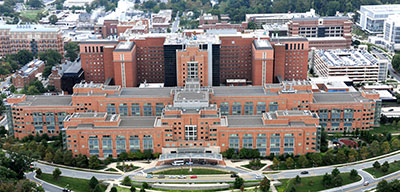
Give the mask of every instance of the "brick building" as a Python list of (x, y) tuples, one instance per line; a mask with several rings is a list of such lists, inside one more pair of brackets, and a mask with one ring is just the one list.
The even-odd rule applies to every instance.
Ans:
[(56, 28), (48, 28), (41, 25), (0, 25), (0, 57), (6, 56), (8, 54), (12, 54), (16, 53), (21, 50), (27, 50), (35, 54), (51, 49), (58, 51), (62, 55), (64, 55), (64, 49), (63, 45), (62, 34), (60, 30)]
[(22, 88), (26, 85), (27, 85), (36, 79), (36, 75), (39, 73), (42, 73), (44, 70), (45, 65), (43, 61), (39, 60), (33, 60), (24, 66), (19, 70), (12, 76), (12, 81), (13, 85), (17, 88)]
[(138, 150), (149, 150), (157, 152), (173, 151), (182, 148), (203, 148), (215, 147), (221, 152), (229, 148), (251, 148), (258, 149), (262, 155), (287, 153), (302, 154), (318, 150), (319, 132), (320, 125), (330, 132), (338, 132), (359, 130), (363, 131), (370, 130), (377, 122), (380, 116), (380, 104), (379, 95), (373, 91), (351, 92), (313, 92), (311, 84), (307, 81), (287, 81), (277, 84), (265, 84), (261, 86), (215, 87), (201, 87), (199, 82), (191, 79), (186, 81), (185, 87), (141, 88), (101, 85), (103, 84), (76, 84), (72, 96), (36, 96), (14, 95), (9, 97), (6, 104), (10, 121), (9, 128), (16, 138), (22, 138), (30, 134), (43, 133), (54, 135), (63, 130), (65, 146), (75, 154), (98, 155), (103, 158), (111, 155), (115, 158), (121, 151)]
[(310, 47), (314, 47), (318, 49), (349, 48), (351, 45), (352, 39), (351, 30), (352, 26), (352, 22), (350, 18), (346, 17), (335, 17), (315, 17), (295, 18), (291, 19), (288, 23), (288, 30), (289, 36), (302, 36), (308, 38)]
[[(165, 83), (165, 86), (182, 86), (182, 77), (178, 71), (188, 61), (181, 62), (182, 53), (188, 53), (188, 47), (196, 47), (200, 50), (204, 50), (203, 56), (208, 58), (203, 59), (206, 63), (199, 63), (205, 65), (201, 68), (207, 69), (206, 74), (198, 76), (207, 79), (207, 84), (201, 84), (205, 86), (210, 85), (214, 86), (225, 85), (230, 81), (244, 80), (246, 84), (261, 85), (261, 76), (252, 72), (258, 70), (254, 66), (259, 65), (252, 62), (258, 62), (261, 50), (253, 49), (253, 45), (258, 39), (268, 41), (269, 50), (268, 56), (269, 62), (267, 68), (263, 68), (270, 74), (263, 82), (267, 83), (278, 82), (281, 80), (305, 80), (307, 77), (307, 69), (309, 45), (307, 39), (303, 37), (278, 37), (270, 38), (262, 34), (224, 34), (218, 35), (207, 33), (195, 33), (175, 34), (149, 34), (132, 36), (130, 41), (134, 42), (131, 54), (136, 54), (136, 60), (132, 60), (132, 65), (136, 66), (135, 70), (126, 71), (127, 76), (135, 78), (126, 83), (126, 87), (134, 87), (145, 81), (149, 83)], [(115, 85), (123, 85), (115, 80), (121, 78), (114, 67), (116, 59), (114, 53), (117, 46), (123, 42), (111, 39), (105, 39), (101, 40), (87, 40), (80, 43), (80, 48), (82, 60), (82, 67), (86, 74), (85, 79), (89, 82), (102, 83), (109, 79), (114, 79)], [(193, 57), (194, 60), (201, 57)]]

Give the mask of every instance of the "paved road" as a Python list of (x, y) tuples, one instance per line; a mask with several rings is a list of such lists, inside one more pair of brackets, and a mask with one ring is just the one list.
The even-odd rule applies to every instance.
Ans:
[[(111, 180), (120, 179), (121, 177), (121, 175), (114, 174), (100, 173), (84, 171), (75, 170), (71, 169), (61, 168), (59, 167), (62, 173), (62, 176), (72, 177), (85, 179), (89, 179), (93, 176), (94, 176), (99, 180)], [(48, 173), (52, 174), (53, 170), (58, 167), (54, 167), (49, 165), (43, 164), (37, 162), (33, 162), (34, 166), (41, 169), (43, 173)]]
[(33, 176), (35, 176), (35, 173), (34, 172), (30, 172), (25, 174), (26, 178), (32, 181), (33, 181), (38, 184), (41, 185), (46, 192), (62, 192), (62, 188), (52, 185), (51, 185), (47, 183), (37, 179)]

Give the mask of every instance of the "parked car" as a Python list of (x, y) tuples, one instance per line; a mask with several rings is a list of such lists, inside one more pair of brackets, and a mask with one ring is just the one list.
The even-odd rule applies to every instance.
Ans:
[(147, 174), (146, 178), (153, 178), (153, 175), (151, 174)]
[(191, 179), (196, 179), (198, 177), (195, 175), (190, 176)]
[(185, 175), (182, 175), (178, 176), (178, 179), (186, 179), (186, 176)]
[(217, 163), (216, 162), (212, 162), (209, 164), (213, 165), (217, 165)]
[(176, 179), (176, 176), (175, 175), (171, 175), (167, 177), (170, 179)]
[(369, 185), (369, 182), (367, 181), (365, 181), (363, 185), (365, 186)]
[(158, 179), (164, 179), (165, 177), (165, 175), (160, 175), (159, 174)]
[(184, 163), (187, 165), (193, 165), (193, 162), (189, 161), (189, 162)]
[(302, 171), (301, 174), (309, 174), (309, 172), (307, 171)]
[(264, 178), (264, 176), (258, 175), (256, 177), (257, 180), (260, 180)]
[(231, 174), (231, 178), (232, 178), (238, 177), (238, 175), (234, 173), (235, 174)]

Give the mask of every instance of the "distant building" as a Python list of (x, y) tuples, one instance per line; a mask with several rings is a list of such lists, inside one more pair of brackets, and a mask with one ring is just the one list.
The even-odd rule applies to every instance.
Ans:
[(63, 6), (68, 8), (77, 7), (86, 7), (86, 6), (91, 4), (94, 0), (66, 0), (63, 5)]
[(172, 10), (168, 9), (166, 10), (160, 10), (158, 14), (152, 13), (151, 16), (151, 31), (154, 32), (167, 32), (167, 30), (169, 27), (172, 20)]
[(17, 88), (22, 88), (26, 85), (27, 85), (36, 79), (36, 75), (43, 72), (45, 65), (43, 61), (39, 60), (33, 60), (24, 66), (19, 70), (12, 76), (12, 81), (13, 85)]
[(247, 22), (243, 22), (240, 24), (232, 24), (225, 21), (224, 21), (220, 23), (206, 24), (202, 24), (197, 27), (200, 29), (208, 30), (219, 29), (235, 29), (236, 31), (241, 32), (245, 31), (248, 27), (248, 23)]
[(16, 53), (21, 50), (27, 50), (35, 54), (51, 49), (58, 51), (62, 55), (64, 55), (64, 51), (63, 44), (62, 35), (60, 30), (56, 28), (49, 28), (42, 25), (0, 25), (0, 48), (0, 57), (10, 54)]
[(294, 18), (310, 17), (314, 17), (317, 16), (314, 9), (311, 9), (310, 11), (303, 13), (279, 13), (259, 14), (246, 14), (246, 22), (253, 22), (260, 26), (267, 24), (275, 24), (273, 23), (280, 24), (284, 24), (288, 22)]
[(351, 47), (352, 37), (351, 30), (352, 26), (352, 22), (350, 18), (346, 17), (339, 17), (335, 16), (329, 17), (321, 17), (302, 17), (294, 18), (288, 22), (288, 30), (289, 36), (297, 36), (297, 35), (305, 37), (309, 40), (310, 47), (314, 47), (318, 49), (342, 49)]
[(347, 76), (351, 79), (356, 83), (365, 82), (370, 82), (385, 81), (387, 76), (387, 67), (388, 63), (387, 61), (379, 60), (367, 51), (363, 50), (338, 50), (317, 50), (314, 56), (314, 64), (313, 62), (314, 72), (321, 77), (342, 76)]
[(361, 27), (361, 29), (366, 31), (369, 33), (382, 33), (384, 29), (384, 23), (387, 18), (391, 15), (400, 14), (400, 4), (387, 4), (385, 5), (365, 5), (361, 6), (359, 11), (358, 12), (359, 16), (359, 20), (357, 24)]
[(199, 17), (199, 25), (210, 24), (215, 24), (219, 22), (218, 16), (216, 15), (211, 15), (210, 13), (206, 14), (207, 13), (203, 14), (203, 15)]

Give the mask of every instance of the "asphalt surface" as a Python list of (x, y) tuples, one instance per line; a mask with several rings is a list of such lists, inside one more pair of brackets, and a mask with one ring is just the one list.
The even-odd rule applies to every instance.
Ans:
[(26, 178), (42, 186), (45, 191), (48, 192), (62, 192), (63, 189), (57, 186), (48, 184), (48, 183), (42, 181), (35, 178), (35, 174), (34, 172), (30, 172), (25, 174)]

